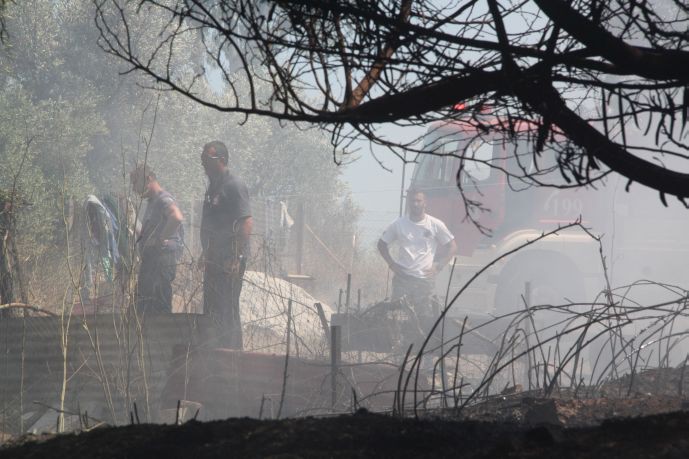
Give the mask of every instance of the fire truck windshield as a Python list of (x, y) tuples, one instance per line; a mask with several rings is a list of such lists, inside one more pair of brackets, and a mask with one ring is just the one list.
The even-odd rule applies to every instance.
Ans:
[(561, 178), (557, 161), (558, 152), (553, 149), (553, 144), (547, 144), (541, 152), (537, 152), (534, 140), (526, 136), (521, 136), (499, 146), (495, 154), (495, 158), (504, 159), (505, 170), (509, 172), (507, 179), (512, 189), (516, 191), (532, 186), (531, 178), (537, 178), (540, 183), (558, 183)]
[(490, 165), (493, 158), (494, 146), (480, 137), (471, 141), (463, 153), (464, 163), (464, 172), (474, 180), (479, 181), (488, 179), (491, 173), (491, 169)]
[(494, 145), (481, 138), (467, 139), (463, 132), (439, 130), (427, 136), (425, 147), (427, 154), (419, 155), (413, 178), (415, 184), (425, 187), (439, 188), (456, 186), (457, 174), (461, 163), (463, 172), (462, 179), (465, 183), (487, 180), (491, 174), (491, 162), (493, 158)]

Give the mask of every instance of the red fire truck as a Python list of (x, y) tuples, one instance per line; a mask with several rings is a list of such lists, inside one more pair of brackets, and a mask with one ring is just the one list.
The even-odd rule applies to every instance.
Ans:
[[(460, 286), (476, 271), (498, 256), (548, 231), (581, 218), (583, 224), (602, 239), (608, 274), (614, 287), (645, 279), (689, 287), (689, 212), (679, 203), (664, 208), (656, 192), (634, 184), (626, 191), (624, 178), (610, 177), (595, 187), (562, 189), (529, 185), (525, 182), (508, 176), (504, 171), (512, 171), (521, 174), (536, 170), (547, 170), (551, 161), (551, 174), (558, 174), (555, 152), (546, 150), (534, 160), (533, 145), (526, 137), (511, 141), (483, 136), (467, 123), (455, 122), (432, 125), (425, 137), (425, 148), (436, 155), (419, 155), (412, 179), (411, 186), (426, 192), (429, 213), (443, 220), (456, 237), (459, 252), (451, 285)], [(497, 263), (479, 278), (460, 300), (460, 309), (488, 312), (503, 312), (524, 306), (521, 299), (528, 281), (532, 304), (562, 304), (566, 301), (592, 301), (605, 285), (598, 243), (580, 230), (568, 230), (540, 241)], [(487, 210), (469, 209), (476, 222), (467, 218), (466, 199), (480, 202)], [(438, 280), (438, 293), (444, 296), (447, 288), (449, 270)], [(461, 199), (456, 180), (463, 188), (465, 199)], [(461, 162), (458, 155), (472, 159)], [(480, 231), (475, 222), (488, 231)]]

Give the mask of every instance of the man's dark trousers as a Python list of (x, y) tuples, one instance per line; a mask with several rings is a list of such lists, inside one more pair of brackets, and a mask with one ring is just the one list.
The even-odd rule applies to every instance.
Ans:
[(137, 310), (139, 314), (172, 313), (172, 283), (176, 274), (177, 261), (174, 251), (153, 247), (143, 249), (137, 284)]
[(238, 263), (240, 269), (236, 272), (231, 272), (229, 267), (234, 264), (230, 260), (223, 262), (207, 262), (204, 275), (204, 314), (208, 314), (217, 325), (219, 330), (217, 344), (225, 348), (243, 350), (243, 341), (239, 302), (243, 278), (246, 266), (244, 260)]

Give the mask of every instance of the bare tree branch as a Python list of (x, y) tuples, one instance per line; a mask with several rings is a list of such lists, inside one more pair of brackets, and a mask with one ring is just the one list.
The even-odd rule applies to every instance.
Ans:
[[(507, 140), (525, 136), (531, 143), (535, 160), (546, 154), (548, 164), (557, 164), (563, 180), (553, 180), (552, 167), (508, 169), (493, 163), (488, 164), (529, 185), (564, 187), (590, 185), (613, 172), (665, 194), (686, 198), (687, 125), (689, 106), (689, 11), (681, 2), (641, 0), (632, 3), (585, 0), (564, 1), (464, 0), (443, 5), (429, 0), (344, 1), (286, 0), (259, 3), (248, 0), (220, 0), (212, 4), (198, 0), (143, 0), (135, 5), (119, 0), (95, 0), (101, 48), (128, 63), (127, 73), (137, 73), (149, 79), (152, 87), (178, 92), (201, 104), (228, 113), (265, 116), (287, 121), (313, 123), (331, 132), (333, 146), (346, 152), (358, 140), (371, 141), (404, 158), (410, 153), (452, 154), (474, 162), (461, 151), (446, 152), (437, 141), (431, 148), (387, 139), (379, 134), (380, 124), (393, 123), (403, 127), (464, 124), (486, 138)], [(211, 57), (212, 66), (220, 70), (227, 94), (219, 100), (195, 93), (194, 83), (204, 72), (192, 69), (177, 50), (183, 41)], [(162, 16), (158, 42), (144, 46), (129, 34), (128, 22), (144, 20), (145, 14)]]

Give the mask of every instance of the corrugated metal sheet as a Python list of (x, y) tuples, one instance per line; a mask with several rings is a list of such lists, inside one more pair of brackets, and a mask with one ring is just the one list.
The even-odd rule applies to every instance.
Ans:
[[(35, 317), (0, 319), (0, 431), (18, 432), (20, 428), (19, 413), (41, 412), (44, 406), (58, 407), (63, 379), (63, 363), (66, 363), (67, 382), (65, 399), (67, 411), (88, 410), (90, 415), (111, 422), (126, 422), (135, 402), (140, 416), (152, 420), (158, 411), (159, 394), (164, 384), (174, 348), (202, 345), (200, 331), (209, 329), (207, 317), (193, 314), (171, 314), (147, 316), (142, 327), (126, 316), (107, 314), (88, 318), (72, 317), (68, 325), (59, 317)], [(63, 358), (62, 344), (63, 328), (67, 339), (66, 362)]]
[[(176, 355), (162, 398), (162, 408), (173, 408), (178, 400), (183, 399), (199, 403), (201, 407), (199, 418), (205, 420), (244, 416), (257, 417), (261, 411), (264, 417), (275, 415), (280, 402), (285, 372), (285, 356), (217, 349), (207, 352)], [(392, 407), (399, 372), (396, 366), (374, 363), (341, 366), (338, 373), (335, 406), (331, 406), (331, 369), (330, 362), (291, 357), (288, 363), (282, 415), (287, 416), (332, 413), (333, 408), (338, 411), (350, 411), (354, 405), (353, 393), (356, 393), (357, 403), (374, 410), (388, 409)]]
[[(213, 349), (204, 339), (213, 336), (214, 326), (207, 316), (193, 314), (171, 314), (148, 316), (142, 328), (128, 321), (126, 316), (104, 314), (87, 318), (73, 316), (67, 328), (59, 317), (31, 317), (0, 320), (0, 431), (15, 433), (27, 428), (50, 407), (58, 407), (63, 378), (63, 363), (67, 370), (65, 410), (73, 413), (88, 411), (90, 417), (117, 424), (128, 423), (135, 402), (141, 421), (158, 421), (161, 413), (176, 406), (177, 400), (190, 400), (202, 403), (201, 419), (244, 415), (257, 416), (264, 403), (264, 416), (275, 415), (280, 400), (285, 359), (283, 345), (274, 344), (270, 349), (278, 350), (278, 355)], [(283, 415), (316, 414), (330, 411), (330, 368), (327, 355), (305, 351), (311, 333), (323, 335), (318, 322), (306, 319), (310, 310), (296, 308), (301, 303), (294, 303), (295, 338), (299, 338), (302, 357), (290, 357)], [(341, 367), (336, 409), (351, 409), (353, 390), (365, 407), (386, 408), (391, 405), (397, 377), (396, 366), (370, 364)], [(68, 338), (66, 362), (63, 358), (61, 344), (63, 327)], [(246, 349), (266, 343), (247, 334)], [(272, 326), (284, 332), (280, 321)], [(277, 334), (276, 343), (284, 339), (284, 334)], [(280, 307), (273, 314), (280, 319)], [(265, 305), (264, 315), (273, 306)], [(19, 421), (24, 414), (24, 425)]]

